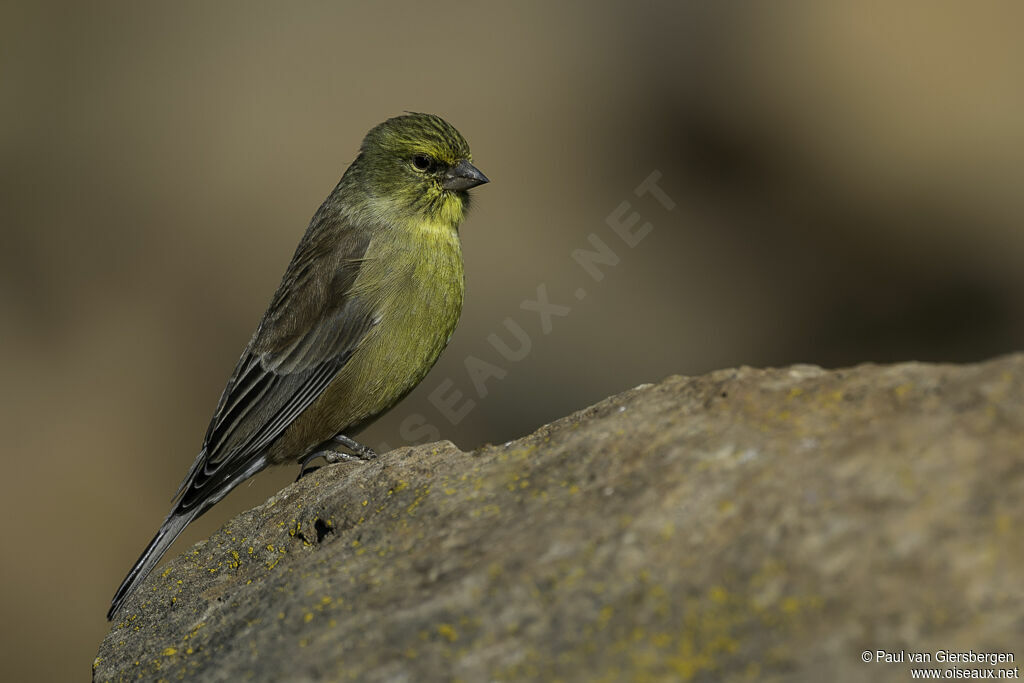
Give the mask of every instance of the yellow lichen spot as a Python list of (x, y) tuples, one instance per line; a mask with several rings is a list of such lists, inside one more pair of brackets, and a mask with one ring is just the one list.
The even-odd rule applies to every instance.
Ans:
[(279, 620), (283, 620), (285, 617), (285, 613), (282, 611), (278, 613), (278, 618)]
[(357, 548), (361, 545), (359, 540), (358, 539), (354, 539), (351, 543), (352, 548)]
[(438, 634), (450, 642), (455, 642), (458, 637), (456, 630), (449, 624), (440, 624), (437, 628)]
[(722, 586), (713, 586), (709, 592), (709, 596), (712, 601), (719, 604), (725, 603), (728, 599), (728, 593)]
[(574, 484), (569, 487), (568, 492), (570, 495), (574, 495), (579, 493), (580, 489), (578, 485)]
[(333, 618), (329, 620), (328, 625), (329, 627), (333, 628), (337, 626), (337, 621)]
[(729, 514), (734, 512), (736, 506), (732, 501), (726, 500), (721, 500), (718, 505), (718, 511), (723, 514)]
[(194, 650), (190, 647), (188, 647), (185, 652), (185, 653), (189, 655), (193, 654)]
[(784, 613), (790, 614), (794, 614), (800, 611), (800, 601), (794, 597), (788, 597), (783, 600), (781, 604), (781, 608)]
[(324, 605), (328, 605), (332, 603), (333, 602), (333, 598), (329, 596), (323, 596), (321, 599), (321, 604)]
[(611, 619), (614, 611), (612, 606), (606, 604), (601, 610), (598, 617), (598, 624), (600, 628), (604, 628), (608, 623)]
[(405, 650), (404, 655), (407, 659), (415, 659), (417, 656), (417, 651), (413, 648), (409, 648)]
[(898, 398), (902, 399), (912, 390), (912, 385), (905, 383), (897, 386), (894, 390), (894, 392)]
[(790, 400), (799, 396), (804, 392), (800, 387), (792, 387), (788, 393), (787, 399), (791, 399)]
[(443, 489), (445, 495), (454, 495), (457, 491), (455, 488), (447, 487)]
[(314, 615), (310, 612), (308, 612), (304, 614), (303, 621), (306, 623), (311, 622), (314, 617)]
[(368, 499), (364, 499), (362, 502), (362, 506), (364, 506), (364, 507), (368, 505)]
[(171, 656), (177, 653), (177, 649), (173, 647), (167, 647), (162, 651), (163, 656)]

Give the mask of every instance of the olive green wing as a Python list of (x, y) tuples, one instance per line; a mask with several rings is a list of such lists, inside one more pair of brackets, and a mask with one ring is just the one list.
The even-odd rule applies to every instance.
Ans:
[(203, 449), (175, 496), (181, 496), (177, 508), (181, 511), (214, 503), (236, 484), (265, 466), (262, 453), (329, 385), (376, 322), (372, 310), (352, 291), (369, 243), (368, 231), (339, 230), (341, 236), (327, 241), (319, 230), (329, 226), (314, 223), (300, 244), (269, 309), (237, 365), (221, 397), (206, 434)]

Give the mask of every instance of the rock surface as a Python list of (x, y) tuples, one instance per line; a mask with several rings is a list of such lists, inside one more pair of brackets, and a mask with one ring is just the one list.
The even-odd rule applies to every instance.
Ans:
[(967, 366), (907, 364), (826, 371), (810, 366), (765, 370), (743, 368), (638, 387), (549, 425), (520, 440), (467, 453), (446, 442), (392, 451), (370, 463), (326, 466), (228, 523), (217, 533), (156, 571), (129, 602), (100, 647), (93, 680), (284, 681), (339, 680), (382, 681), (487, 680), (907, 681), (911, 663), (862, 663), (864, 650), (1012, 652), (1024, 658), (1024, 354)]

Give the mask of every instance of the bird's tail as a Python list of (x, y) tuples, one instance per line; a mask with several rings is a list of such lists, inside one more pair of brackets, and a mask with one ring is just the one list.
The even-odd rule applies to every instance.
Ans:
[(175, 510), (167, 517), (154, 537), (121, 584), (112, 600), (111, 606), (107, 614), (108, 621), (113, 619), (114, 614), (119, 610), (125, 600), (146, 577), (160, 560), (173, 542), (186, 526), (203, 512), (205, 507), (198, 507), (184, 511)]

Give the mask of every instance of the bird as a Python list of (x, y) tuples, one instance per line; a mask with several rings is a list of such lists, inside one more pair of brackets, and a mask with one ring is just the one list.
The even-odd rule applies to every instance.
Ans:
[(433, 114), (407, 112), (374, 126), (365, 136), (356, 157), (310, 221), (270, 303), (223, 390), (195, 460), (172, 499), (172, 509), (114, 595), (106, 619), (112, 619), (185, 528), (244, 481), (269, 466), (297, 463), (302, 477), (312, 459), (323, 456), (328, 463), (376, 458), (375, 452), (352, 436), (401, 400), (426, 376), (451, 338), (461, 314), (464, 296), (464, 271), (459, 228), (470, 206), (470, 189), (490, 181), (473, 163), (469, 145), (453, 125)]

